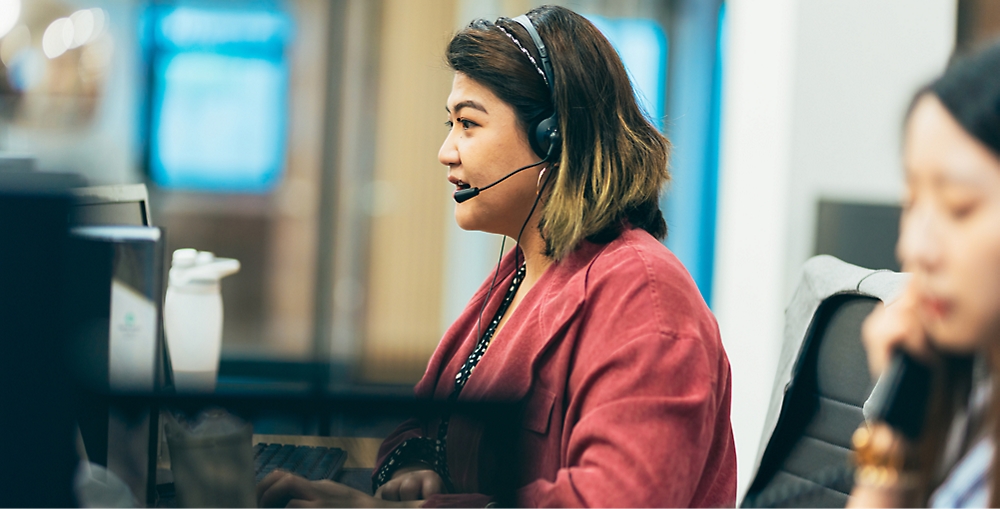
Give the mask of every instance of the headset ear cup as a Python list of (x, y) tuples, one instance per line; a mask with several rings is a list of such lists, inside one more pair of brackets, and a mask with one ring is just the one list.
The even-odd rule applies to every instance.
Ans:
[[(529, 132), (533, 134), (530, 137), (531, 146), (539, 157), (553, 159), (558, 157), (561, 146), (561, 137), (558, 130), (558, 121), (556, 116), (552, 115), (540, 121)], [(552, 152), (550, 155), (550, 148)]]
[(551, 154), (547, 156), (550, 161), (557, 162), (560, 156), (562, 143), (561, 142), (561, 135), (558, 129), (554, 129), (549, 132), (549, 145), (551, 148)]

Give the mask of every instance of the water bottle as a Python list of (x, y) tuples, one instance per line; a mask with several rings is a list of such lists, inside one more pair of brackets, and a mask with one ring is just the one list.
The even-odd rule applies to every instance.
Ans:
[(200, 252), (194, 249), (178, 249), (173, 254), (164, 307), (164, 330), (170, 355), (175, 389), (179, 392), (211, 392), (215, 389), (221, 351), (223, 322), (223, 307), (220, 289), (221, 278), (239, 271), (240, 265), (238, 260), (226, 258), (216, 258), (212, 252)]

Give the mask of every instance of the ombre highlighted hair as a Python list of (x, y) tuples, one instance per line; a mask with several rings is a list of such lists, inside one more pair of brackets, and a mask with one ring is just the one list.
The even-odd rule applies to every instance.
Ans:
[(553, 72), (553, 88), (551, 92), (534, 65), (504, 31), (513, 35), (538, 63), (542, 59), (524, 28), (516, 22), (502, 18), (495, 23), (476, 19), (453, 37), (447, 48), (447, 61), (450, 67), (488, 88), (499, 98), (512, 106), (523, 131), (533, 122), (557, 112), (562, 137), (560, 157), (546, 194), (539, 229), (545, 243), (547, 256), (559, 261), (585, 240), (597, 243), (611, 242), (627, 227), (641, 228), (660, 240), (666, 237), (667, 228), (659, 207), (660, 192), (671, 179), (668, 169), (669, 141), (651, 123), (639, 106), (626, 71), (616, 51), (595, 26), (579, 14), (558, 6), (542, 6), (527, 13), (548, 50)]

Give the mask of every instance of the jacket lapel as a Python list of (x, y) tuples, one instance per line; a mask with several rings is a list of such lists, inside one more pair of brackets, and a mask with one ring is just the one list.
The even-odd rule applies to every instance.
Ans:
[(505, 401), (516, 401), (525, 397), (535, 382), (537, 364), (544, 358), (547, 350), (559, 347), (565, 339), (575, 337), (574, 329), (578, 322), (574, 319), (581, 311), (587, 295), (587, 277), (590, 265), (603, 249), (603, 245), (585, 243), (568, 257), (550, 267), (520, 304), (505, 326), (500, 331), (463, 391), (460, 399), (467, 400), (491, 399)]

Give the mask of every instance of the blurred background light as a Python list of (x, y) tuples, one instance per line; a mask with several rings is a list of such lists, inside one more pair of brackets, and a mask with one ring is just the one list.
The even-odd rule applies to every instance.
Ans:
[(151, 54), (153, 86), (150, 133), (150, 173), (155, 183), (165, 188), (231, 193), (236, 192), (267, 193), (280, 183), (285, 161), (288, 67), (286, 48), (292, 37), (293, 24), (287, 13), (279, 9), (201, 9), (181, 7), (153, 9), (153, 35)]
[(0, 0), (0, 37), (2, 37), (8, 33), (17, 23), (21, 12), (21, 0)]
[(51, 23), (46, 29), (43, 35), (42, 42), (42, 50), (49, 59), (53, 59), (59, 57), (69, 49), (74, 37), (74, 31), (73, 22), (68, 18), (58, 18)]
[(57, 58), (70, 49), (75, 49), (88, 43), (100, 36), (105, 20), (105, 14), (101, 8), (79, 10), (67, 17), (59, 18), (53, 21), (44, 32), (42, 40), (42, 49), (46, 56), (51, 59)]
[(258, 44), (283, 43), (290, 36), (291, 24), (288, 17), (271, 10), (244, 11), (232, 10), (213, 10), (182, 7), (173, 10), (161, 19), (159, 28), (162, 41), (178, 46), (216, 45), (228, 43)]
[(73, 26), (73, 37), (69, 47), (71, 49), (81, 46), (87, 42), (94, 33), (95, 23), (95, 17), (93, 11), (88, 9), (74, 12), (69, 18)]

